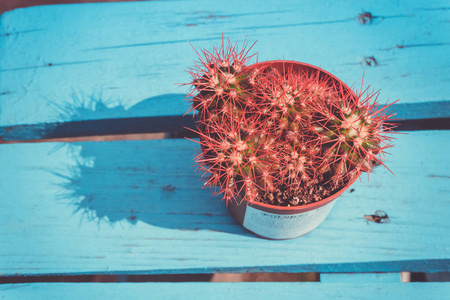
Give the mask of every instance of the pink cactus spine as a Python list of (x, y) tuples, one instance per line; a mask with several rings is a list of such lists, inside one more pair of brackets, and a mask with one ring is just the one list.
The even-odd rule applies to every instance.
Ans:
[(369, 93), (366, 89), (357, 95), (340, 82), (321, 75), (319, 70), (315, 72), (297, 71), (287, 61), (281, 70), (262, 63), (257, 68), (247, 65), (253, 56), (249, 54), (245, 42), (241, 48), (227, 40), (222, 42), (222, 46), (210, 52), (203, 50), (198, 63), (189, 71), (192, 77), (192, 91), (189, 98), (192, 104), (191, 112), (198, 111), (199, 117), (196, 131), (200, 137), (201, 152), (196, 157), (198, 168), (208, 175), (205, 185), (211, 187), (215, 194), (222, 194), (225, 201), (262, 201), (277, 204), (274, 198), (287, 194), (298, 201), (282, 203), (278, 201), (278, 205), (299, 205), (318, 201), (343, 187), (362, 172), (370, 172), (375, 165), (383, 164), (385, 150), (392, 146), (390, 134), (394, 125), (386, 122), (392, 115), (387, 113), (387, 106), (378, 109), (377, 101), (378, 93)]

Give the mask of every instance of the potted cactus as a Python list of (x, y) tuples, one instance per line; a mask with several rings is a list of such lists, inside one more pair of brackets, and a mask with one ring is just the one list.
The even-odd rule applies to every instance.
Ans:
[(377, 165), (383, 164), (385, 149), (392, 146), (389, 134), (394, 125), (386, 122), (391, 115), (386, 112), (387, 105), (379, 109), (376, 99), (379, 93), (362, 92), (357, 94), (336, 77), (321, 69), (304, 63), (289, 61), (272, 61), (249, 64), (252, 58), (245, 44), (240, 48), (228, 41), (211, 52), (203, 50), (198, 63), (190, 70), (192, 91), (187, 99), (192, 103), (190, 111), (198, 114), (197, 128), (193, 129), (199, 136), (201, 151), (195, 159), (199, 168), (206, 175), (205, 186), (210, 186), (215, 194), (221, 194), (234, 218), (248, 230), (258, 235), (272, 239), (288, 239), (306, 234), (319, 225), (329, 213), (337, 198), (364, 172), (369, 172)]

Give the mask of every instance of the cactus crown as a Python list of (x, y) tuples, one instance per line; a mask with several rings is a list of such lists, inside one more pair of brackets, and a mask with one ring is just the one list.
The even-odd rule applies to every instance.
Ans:
[(225, 201), (236, 200), (259, 201), (277, 205), (299, 205), (319, 201), (342, 188), (364, 172), (370, 172), (375, 165), (383, 164), (385, 149), (392, 146), (389, 134), (393, 126), (385, 121), (392, 115), (386, 112), (387, 105), (379, 110), (377, 102), (378, 92), (370, 93), (366, 90), (357, 95), (332, 75), (312, 66), (287, 61), (259, 63), (247, 66), (251, 57), (245, 43), (241, 48), (227, 40), (211, 52), (203, 50), (198, 63), (189, 72), (192, 77), (192, 90), (188, 98), (192, 104), (191, 111), (198, 111), (199, 118), (195, 132), (200, 136), (201, 151), (196, 158), (199, 168), (208, 175), (205, 185), (211, 186), (217, 195), (222, 193)]

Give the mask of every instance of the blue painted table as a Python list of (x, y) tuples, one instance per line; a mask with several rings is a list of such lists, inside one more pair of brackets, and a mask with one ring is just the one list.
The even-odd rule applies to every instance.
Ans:
[[(15, 299), (149, 298), (265, 298), (305, 295), (317, 298), (354, 298), (409, 299), (413, 297), (442, 299), (450, 293), (449, 283), (401, 283), (399, 272), (448, 272), (450, 259), (449, 182), (450, 115), (449, 86), (450, 12), (447, 1), (388, 1), (332, 3), (328, 1), (198, 1), (181, 1), (92, 4), (33, 7), (4, 13), (0, 21), (0, 213), (0, 276), (111, 274), (173, 274), (231, 272), (321, 272), (321, 283), (41, 283), (0, 285), (0, 299)], [(234, 40), (258, 40), (259, 61), (284, 58), (318, 65), (334, 74), (350, 85), (358, 86), (364, 70), (366, 81), (382, 89), (381, 98), (402, 101), (395, 108), (409, 134), (398, 136), (387, 163), (396, 175), (379, 168), (369, 181), (364, 177), (341, 197), (329, 217), (318, 229), (301, 238), (285, 241), (271, 241), (258, 238), (247, 232), (232, 219), (223, 203), (201, 187), (199, 176), (191, 166), (197, 145), (179, 138), (142, 140), (142, 134), (164, 133), (176, 138), (193, 119), (183, 116), (188, 104), (183, 99), (187, 90), (174, 84), (190, 81), (185, 70), (197, 57), (187, 41), (197, 48), (209, 48), (220, 43), (222, 32)], [(377, 209), (387, 212), (392, 222), (385, 224), (368, 223), (363, 215), (373, 214)]]

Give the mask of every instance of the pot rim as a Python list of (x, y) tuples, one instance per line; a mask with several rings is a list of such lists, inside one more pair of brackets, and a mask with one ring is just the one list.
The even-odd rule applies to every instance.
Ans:
[(331, 73), (325, 70), (320, 67), (310, 64), (302, 62), (291, 60), (271, 60), (269, 61), (257, 62), (251, 65), (245, 67), (245, 69), (250, 68), (255, 68), (260, 67), (266, 65), (278, 63), (284, 63), (296, 65), (300, 65), (304, 67), (308, 67), (314, 69), (315, 69), (325, 74), (333, 79), (337, 81), (354, 94), (353, 90), (350, 87), (337, 77)]

